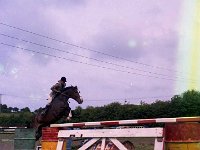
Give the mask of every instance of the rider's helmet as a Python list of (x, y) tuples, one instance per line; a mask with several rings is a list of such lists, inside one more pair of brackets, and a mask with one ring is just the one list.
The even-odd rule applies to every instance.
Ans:
[(66, 82), (66, 78), (65, 77), (61, 77), (61, 81)]

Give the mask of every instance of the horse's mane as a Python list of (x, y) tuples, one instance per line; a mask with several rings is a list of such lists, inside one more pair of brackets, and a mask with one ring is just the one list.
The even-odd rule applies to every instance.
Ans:
[(62, 90), (65, 91), (69, 89), (74, 88), (78, 89), (77, 86), (71, 86), (73, 85), (66, 87)]

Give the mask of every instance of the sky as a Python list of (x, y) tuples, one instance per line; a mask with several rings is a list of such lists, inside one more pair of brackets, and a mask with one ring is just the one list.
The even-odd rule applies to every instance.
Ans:
[[(81, 105), (70, 99), (70, 105), (73, 109), (78, 106), (84, 107), (91, 106), (100, 106), (108, 104), (112, 102), (139, 104), (141, 100), (147, 103), (153, 103), (156, 99), (165, 100), (169, 100), (174, 94), (180, 94), (188, 89), (188, 85), (191, 81), (199, 83), (189, 75), (188, 70), (183, 69), (191, 65), (183, 60), (187, 59), (188, 53), (181, 51), (187, 41), (187, 37), (193, 37), (188, 31), (199, 28), (199, 23), (195, 28), (191, 23), (191, 28), (187, 28), (188, 24), (183, 23), (194, 22), (195, 16), (192, 8), (196, 6), (196, 0), (191, 0), (189, 3), (184, 0), (125, 0), (108, 1), (106, 0), (49, 0), (0, 0), (0, 94), (2, 94), (2, 103), (12, 107), (16, 106), (20, 108), (28, 107), (33, 110), (46, 105), (46, 99), (50, 91), (50, 87), (58, 81), (64, 75), (67, 79), (67, 86), (74, 85), (78, 86), (84, 101)], [(194, 20), (188, 20), (192, 15)], [(186, 52), (191, 52), (187, 48)], [(187, 12), (191, 13), (186, 16)], [(190, 43), (194, 40), (191, 38)]]

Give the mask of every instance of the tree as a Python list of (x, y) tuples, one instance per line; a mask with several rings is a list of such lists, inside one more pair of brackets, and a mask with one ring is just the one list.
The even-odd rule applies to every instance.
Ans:
[(13, 109), (14, 112), (18, 112), (19, 110), (19, 108), (15, 107)]
[(40, 108), (35, 110), (34, 113), (38, 113), (42, 111), (43, 109), (41, 106)]
[(185, 92), (181, 95), (182, 97), (183, 107), (185, 108), (186, 112), (185, 111), (185, 116), (199, 116), (200, 114), (200, 92), (194, 90), (190, 90)]
[(19, 111), (24, 112), (30, 112), (30, 109), (27, 107), (23, 108)]
[(4, 113), (8, 113), (9, 111), (6, 104), (2, 104), (4, 105), (1, 105), (1, 111)]
[(9, 107), (8, 110), (9, 113), (13, 111), (13, 108), (11, 107)]

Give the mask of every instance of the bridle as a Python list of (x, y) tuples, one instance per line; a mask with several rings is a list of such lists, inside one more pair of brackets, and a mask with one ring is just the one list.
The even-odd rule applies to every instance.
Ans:
[[(68, 98), (70, 98), (70, 95), (62, 93), (59, 94), (62, 95)], [(77, 92), (80, 93), (80, 90), (79, 92), (77, 88)], [(72, 88), (74, 88), (73, 86)]]

